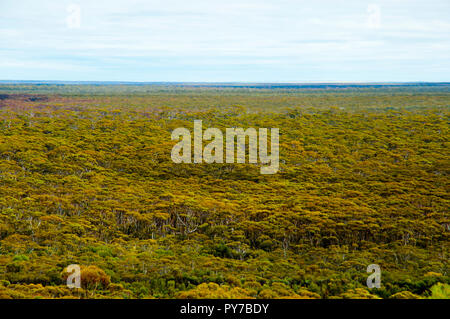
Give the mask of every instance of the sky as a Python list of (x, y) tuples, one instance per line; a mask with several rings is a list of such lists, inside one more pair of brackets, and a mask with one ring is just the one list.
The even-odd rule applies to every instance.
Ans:
[(228, 0), (224, 1), (208, 0), (80, 0), (76, 1), (54, 0), (0, 0), (0, 80), (120, 81), (150, 82), (155, 81), (184, 82), (379, 82), (450, 81), (450, 0), (409, 1), (403, 0), (374, 1), (354, 0)]

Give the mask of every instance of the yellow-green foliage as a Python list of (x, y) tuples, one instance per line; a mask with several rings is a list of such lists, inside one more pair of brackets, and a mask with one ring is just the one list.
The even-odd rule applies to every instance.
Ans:
[(436, 284), (430, 288), (431, 294), (429, 298), (434, 299), (450, 299), (450, 285), (448, 284), (438, 283)]
[(191, 290), (178, 293), (177, 298), (196, 299), (227, 299), (231, 298), (236, 299), (248, 299), (249, 297), (248, 292), (242, 288), (236, 287), (232, 288), (228, 286), (220, 286), (215, 283), (202, 283), (195, 288)]
[(420, 296), (419, 296), (408, 291), (403, 291), (396, 293), (389, 297), (392, 299), (421, 299)]
[[(449, 87), (429, 88), (420, 87), (375, 89), (327, 89), (182, 88), (147, 86), (122, 87), (80, 86), (0, 86), (0, 283), (0, 298), (226, 298), (331, 298), (448, 297), (450, 225), (449, 214)], [(174, 164), (170, 157), (172, 147), (171, 132), (178, 127), (192, 128), (195, 119), (203, 119), (203, 127), (280, 128), (280, 171), (274, 175), (261, 175), (257, 164)], [(85, 265), (83, 289), (68, 290), (61, 274), (69, 264)], [(368, 264), (381, 265), (381, 288), (369, 290), (366, 286)]]

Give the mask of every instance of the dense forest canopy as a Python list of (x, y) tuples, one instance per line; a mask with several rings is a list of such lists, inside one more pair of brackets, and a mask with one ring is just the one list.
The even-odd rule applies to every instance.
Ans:
[[(4, 83), (0, 85), (0, 298), (308, 298), (441, 298), (450, 295), (449, 252), (450, 247), (449, 188), (450, 153), (449, 128), (450, 84), (441, 85), (319, 86), (306, 87), (245, 85), (119, 84)], [(204, 127), (280, 128), (280, 166), (277, 174), (261, 175), (257, 164), (174, 164), (170, 157), (172, 147), (171, 132), (178, 127), (193, 128), (193, 120), (202, 120)], [(65, 284), (66, 268), (70, 263), (82, 266), (82, 289), (68, 289)], [(367, 268), (371, 263), (381, 266), (381, 287), (370, 289), (366, 286)]]

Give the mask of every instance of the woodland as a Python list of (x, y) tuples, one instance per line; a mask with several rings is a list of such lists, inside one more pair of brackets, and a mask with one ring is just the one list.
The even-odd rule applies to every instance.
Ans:
[[(330, 299), (369, 298), (450, 298), (449, 254), (450, 250), (450, 179), (449, 128), (450, 84), (432, 85), (329, 86), (142, 84), (124, 84), (0, 83), (0, 299), (59, 298), (284, 298)], [(260, 163), (174, 163), (171, 159), (171, 131), (183, 126), (192, 131), (194, 120), (202, 120), (204, 128), (279, 128), (279, 168), (277, 174), (260, 174)], [(81, 288), (70, 289), (66, 285), (67, 265), (81, 265)], [(381, 288), (367, 288), (367, 266), (378, 264), (381, 270)]]

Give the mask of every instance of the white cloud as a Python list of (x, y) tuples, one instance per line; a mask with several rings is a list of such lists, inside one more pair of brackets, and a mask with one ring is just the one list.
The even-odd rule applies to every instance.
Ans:
[[(0, 57), (4, 60), (25, 61), (14, 65), (0, 62), (0, 73), (7, 74), (14, 68), (28, 68), (33, 63), (55, 69), (78, 67), (93, 72), (122, 67), (123, 75), (127, 77), (127, 66), (138, 60), (150, 71), (158, 65), (156, 73), (179, 64), (181, 73), (185, 69), (194, 70), (202, 65), (243, 66), (248, 65), (267, 69), (266, 73), (272, 76), (274, 80), (284, 80), (275, 71), (282, 64), (291, 66), (292, 76), (312, 67), (324, 69), (335, 63), (341, 68), (347, 68), (354, 78), (358, 78), (358, 73), (370, 71), (370, 66), (361, 67), (360, 62), (377, 64), (385, 69), (387, 78), (399, 78), (402, 74), (389, 74), (389, 67), (402, 59), (411, 63), (409, 67), (417, 71), (430, 63), (442, 63), (442, 72), (449, 69), (448, 56), (450, 52), (450, 25), (449, 21), (450, 5), (447, 0), (433, 1), (344, 1), (252, 0), (206, 1), (157, 0), (149, 1), (127, 0), (30, 1), (1, 0), (0, 9)], [(81, 12), (79, 28), (69, 28), (67, 24), (67, 7), (72, 4), (79, 5)], [(367, 25), (369, 4), (380, 8), (379, 27), (373, 28)], [(260, 70), (246, 68), (245, 72), (236, 68), (235, 72), (228, 70), (239, 80), (258, 76)], [(442, 79), (443, 74), (436, 74), (436, 79)]]

